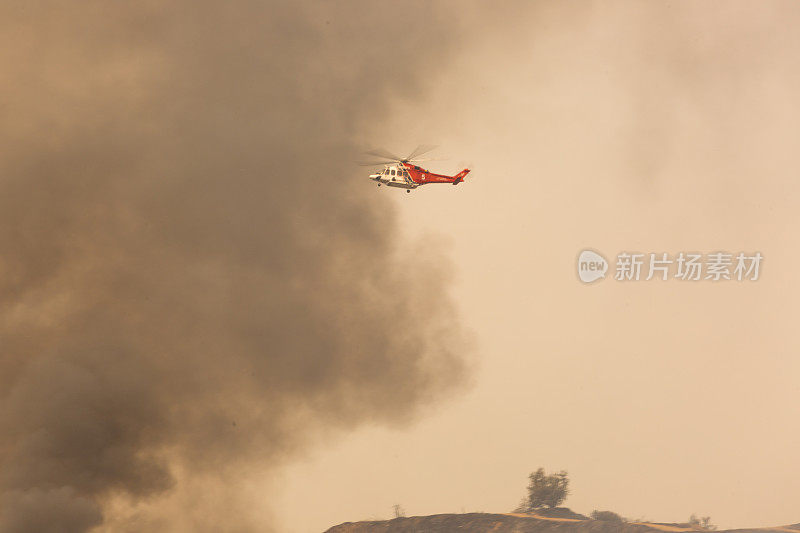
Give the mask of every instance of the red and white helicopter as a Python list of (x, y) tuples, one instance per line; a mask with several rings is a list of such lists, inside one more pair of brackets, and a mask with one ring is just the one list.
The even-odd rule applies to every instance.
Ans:
[(462, 182), (471, 169), (466, 168), (453, 176), (448, 176), (431, 172), (415, 164), (424, 161), (436, 161), (441, 159), (423, 158), (419, 157), (437, 147), (430, 145), (420, 145), (405, 158), (398, 157), (382, 149), (378, 149), (365, 152), (366, 154), (382, 158), (382, 161), (361, 163), (362, 166), (373, 166), (384, 165), (383, 170), (370, 175), (369, 179), (377, 182), (379, 186), (383, 184), (388, 186), (406, 189), (408, 193), (419, 186), (434, 183), (447, 183), (456, 185)]

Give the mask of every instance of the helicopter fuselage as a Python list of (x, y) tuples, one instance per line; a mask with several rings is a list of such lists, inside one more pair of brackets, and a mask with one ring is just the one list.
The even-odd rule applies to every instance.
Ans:
[(450, 176), (434, 173), (408, 162), (401, 161), (393, 164), (385, 165), (383, 170), (377, 173), (372, 174), (368, 177), (374, 181), (378, 182), (379, 185), (384, 184), (388, 186), (406, 189), (409, 191), (423, 185), (434, 183), (449, 183), (455, 185), (463, 181), (464, 177), (469, 173), (469, 169), (465, 169), (454, 176)]

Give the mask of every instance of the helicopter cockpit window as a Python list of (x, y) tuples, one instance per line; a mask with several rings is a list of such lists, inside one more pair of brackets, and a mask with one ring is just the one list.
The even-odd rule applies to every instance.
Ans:
[(391, 171), (391, 175), (393, 176), (395, 175), (395, 171), (393, 168)]

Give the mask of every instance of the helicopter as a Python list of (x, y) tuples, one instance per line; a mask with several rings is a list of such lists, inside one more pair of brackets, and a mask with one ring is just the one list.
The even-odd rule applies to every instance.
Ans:
[(402, 158), (382, 149), (378, 149), (365, 152), (365, 154), (382, 158), (383, 161), (359, 163), (363, 166), (384, 166), (383, 170), (369, 175), (369, 179), (378, 183), (378, 186), (385, 185), (405, 189), (408, 194), (419, 186), (434, 183), (447, 183), (456, 185), (464, 181), (465, 176), (471, 171), (467, 167), (453, 176), (445, 175), (431, 172), (417, 165), (417, 163), (425, 161), (436, 161), (441, 159), (425, 158), (420, 157), (436, 148), (434, 145), (420, 145), (406, 157)]

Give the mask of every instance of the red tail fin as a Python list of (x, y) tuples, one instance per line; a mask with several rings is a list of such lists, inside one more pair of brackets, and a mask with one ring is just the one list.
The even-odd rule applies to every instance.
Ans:
[(460, 172), (453, 177), (455, 178), (452, 185), (456, 185), (461, 182), (464, 181), (464, 177), (470, 172), (470, 169), (465, 169)]

